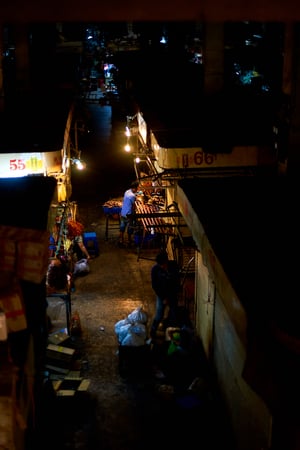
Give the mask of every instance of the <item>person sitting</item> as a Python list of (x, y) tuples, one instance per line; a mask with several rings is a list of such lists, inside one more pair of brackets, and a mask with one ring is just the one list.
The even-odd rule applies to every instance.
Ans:
[(89, 260), (91, 258), (90, 257), (89, 253), (84, 244), (83, 237), (82, 235), (76, 235), (73, 241), (73, 252), (76, 256), (77, 261), (80, 261), (81, 259), (85, 259)]

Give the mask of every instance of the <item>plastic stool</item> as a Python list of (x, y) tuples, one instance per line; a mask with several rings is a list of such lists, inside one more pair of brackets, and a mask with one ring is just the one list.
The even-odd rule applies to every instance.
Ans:
[(95, 232), (87, 232), (83, 233), (83, 242), (87, 250), (91, 256), (98, 256), (99, 254), (99, 249), (97, 236)]

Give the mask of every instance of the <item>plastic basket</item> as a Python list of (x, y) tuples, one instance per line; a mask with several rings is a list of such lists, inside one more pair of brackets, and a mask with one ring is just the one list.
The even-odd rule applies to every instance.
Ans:
[(88, 251), (90, 255), (98, 256), (99, 254), (99, 249), (97, 236), (95, 232), (86, 232), (84, 233), (83, 234), (83, 240), (84, 244)]
[(103, 211), (105, 215), (117, 215), (121, 213), (121, 207), (111, 207), (103, 206)]

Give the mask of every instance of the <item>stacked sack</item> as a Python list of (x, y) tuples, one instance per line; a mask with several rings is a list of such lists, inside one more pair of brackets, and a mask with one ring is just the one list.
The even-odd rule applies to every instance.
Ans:
[(144, 311), (142, 305), (131, 312), (125, 319), (118, 321), (115, 325), (115, 332), (117, 336), (119, 345), (124, 346), (132, 346), (136, 347), (145, 345), (147, 338), (147, 330), (146, 326), (148, 319), (148, 314)]

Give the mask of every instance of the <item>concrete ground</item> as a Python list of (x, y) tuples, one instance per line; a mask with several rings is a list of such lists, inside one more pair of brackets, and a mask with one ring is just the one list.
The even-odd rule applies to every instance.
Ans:
[[(71, 294), (72, 313), (78, 312), (82, 331), (81, 336), (74, 336), (63, 344), (75, 349), (75, 355), (70, 366), (73, 371), (80, 370), (83, 377), (90, 383), (86, 392), (76, 393), (74, 397), (53, 397), (50, 393), (45, 403), (50, 405), (44, 427), (45, 448), (67, 449), (138, 450), (156, 447), (187, 448), (199, 440), (199, 449), (213, 449), (221, 440), (223, 444), (226, 431), (221, 404), (209, 375), (207, 365), (200, 348), (196, 342), (192, 345), (191, 358), (181, 358), (171, 375), (163, 377), (167, 355), (164, 333), (160, 333), (156, 343), (133, 349), (128, 354), (128, 347), (119, 347), (115, 326), (121, 320), (140, 307), (147, 317), (147, 334), (154, 314), (155, 300), (150, 282), (150, 270), (158, 249), (144, 249), (137, 259), (137, 248), (117, 248), (118, 229), (110, 229), (107, 241), (105, 237), (105, 219), (101, 210), (95, 205), (84, 205), (79, 211), (88, 219), (88, 229), (97, 233), (100, 253), (90, 261), (90, 273), (75, 279), (75, 291)], [(53, 332), (65, 324), (65, 311), (63, 307), (53, 320)], [(193, 381), (195, 386), (193, 391), (186, 390)]]

